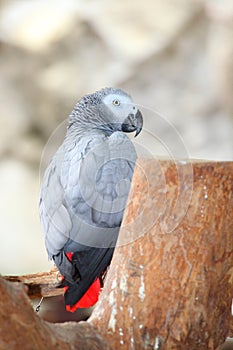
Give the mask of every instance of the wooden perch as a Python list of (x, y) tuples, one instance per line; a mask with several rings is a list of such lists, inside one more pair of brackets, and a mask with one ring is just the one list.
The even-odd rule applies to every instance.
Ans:
[(230, 328), (233, 279), (233, 162), (208, 162), (188, 164), (139, 159), (133, 181), (129, 200), (120, 234), (119, 240), (100, 300), (88, 322), (57, 324), (49, 324), (36, 315), (29, 304), (26, 294), (20, 283), (11, 283), (0, 278), (0, 349), (33, 349), (38, 350), (48, 348), (52, 350), (81, 349), (143, 350), (147, 349), (180, 350), (217, 350), (225, 340)]
[(59, 282), (59, 273), (56, 267), (55, 267), (48, 272), (40, 272), (35, 274), (31, 274), (18, 276), (3, 276), (3, 280), (4, 279), (11, 282), (19, 282), (23, 283), (26, 288), (26, 291), (30, 299), (45, 297), (55, 296), (63, 294), (63, 288), (58, 288)]

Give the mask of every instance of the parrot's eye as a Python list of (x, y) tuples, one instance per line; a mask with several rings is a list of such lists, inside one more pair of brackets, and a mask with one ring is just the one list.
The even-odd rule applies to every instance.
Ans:
[(120, 101), (117, 99), (115, 99), (112, 101), (113, 105), (118, 106), (120, 105)]

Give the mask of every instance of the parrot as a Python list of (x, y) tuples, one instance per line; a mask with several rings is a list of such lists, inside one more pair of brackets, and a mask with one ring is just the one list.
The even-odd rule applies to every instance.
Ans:
[(66, 135), (63, 142), (52, 158), (45, 172), (41, 182), (39, 200), (39, 213), (48, 256), (56, 265), (62, 277), (61, 287), (64, 288), (64, 298), (66, 310), (73, 312), (79, 308), (87, 308), (94, 305), (98, 300), (103, 283), (103, 278), (110, 264), (116, 244), (125, 209), (136, 162), (137, 154), (133, 143), (127, 133), (135, 132), (135, 138), (141, 132), (143, 125), (143, 116), (129, 94), (118, 88), (108, 87), (82, 97), (77, 103), (68, 118)]

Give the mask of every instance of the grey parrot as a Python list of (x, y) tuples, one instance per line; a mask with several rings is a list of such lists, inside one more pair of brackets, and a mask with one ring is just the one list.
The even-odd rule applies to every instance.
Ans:
[(40, 217), (45, 239), (45, 244), (49, 258), (53, 260), (63, 277), (62, 285), (65, 289), (65, 302), (67, 310), (73, 311), (79, 307), (87, 307), (92, 305), (97, 301), (100, 288), (100, 278), (110, 264), (118, 236), (134, 170), (135, 162), (137, 157), (134, 145), (125, 133), (134, 132), (136, 137), (141, 131), (143, 124), (142, 114), (129, 95), (120, 89), (112, 88), (105, 88), (92, 94), (86, 95), (76, 104), (68, 119), (67, 133), (63, 142), (53, 157), (44, 175), (41, 185), (39, 205)]

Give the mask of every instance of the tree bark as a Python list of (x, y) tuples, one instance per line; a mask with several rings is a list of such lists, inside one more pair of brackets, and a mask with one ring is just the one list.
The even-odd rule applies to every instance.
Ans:
[[(90, 324), (95, 324), (103, 335), (107, 338), (114, 349), (190, 349), (218, 349), (227, 336), (230, 324), (233, 280), (233, 163), (193, 163), (191, 170), (189, 164), (162, 162), (147, 160), (139, 160), (139, 165), (135, 172), (128, 206), (126, 210), (119, 240), (122, 244), (135, 238), (131, 243), (117, 247), (113, 259), (107, 280), (98, 305), (91, 317)], [(142, 229), (144, 234), (137, 239)]]
[(233, 162), (174, 163), (166, 161), (147, 160), (139, 159), (134, 176), (131, 191), (118, 242), (100, 299), (89, 321), (80, 323), (50, 324), (42, 320), (33, 311), (21, 284), (16, 284), (0, 279), (0, 349), (67, 349), (106, 349), (139, 350), (149, 349), (210, 350), (219, 349), (230, 329), (233, 276)]
[(96, 328), (86, 322), (75, 323), (71, 322), (60, 324), (53, 324), (42, 320), (33, 310), (23, 284), (18, 282), (12, 283), (0, 277), (0, 293), (1, 297), (0, 302), (0, 350), (17, 350), (21, 349), (28, 350), (43, 350), (47, 349), (52, 350), (110, 350), (110, 347), (105, 340), (101, 336)]

